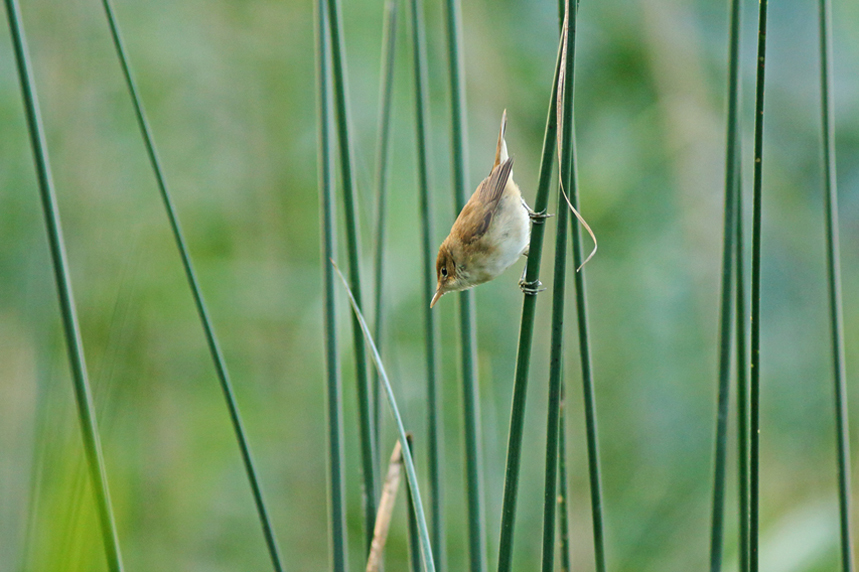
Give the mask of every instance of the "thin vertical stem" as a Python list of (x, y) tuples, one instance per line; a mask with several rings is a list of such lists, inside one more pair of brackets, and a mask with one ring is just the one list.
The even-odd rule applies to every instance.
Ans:
[[(420, 536), (417, 518), (414, 508), (414, 500), (410, 486), (407, 480), (406, 487), (406, 491), (408, 503), (408, 508), (407, 512), (408, 524), (409, 553), (412, 572), (421, 572), (420, 541)], [(407, 434), (407, 440), (413, 455), (414, 453), (414, 445), (411, 433)]]
[(751, 283), (750, 384), (750, 499), (749, 515), (750, 535), (750, 572), (757, 572), (759, 561), (758, 545), (759, 541), (759, 426), (760, 349), (761, 283), (761, 233), (762, 211), (762, 166), (765, 66), (766, 46), (767, 0), (760, 0), (759, 15), (755, 109), (753, 212)]
[(831, 92), (832, 78), (831, 4), (829, 0), (820, 0), (819, 5), (821, 76), (821, 115), (824, 171), (824, 194), (828, 287), (831, 331), (838, 467), (839, 513), (842, 571), (849, 572), (853, 571), (853, 553), (850, 512), (850, 461), (846, 377), (844, 350), (839, 244), (834, 122), (833, 118), (834, 98)]
[(561, 383), (559, 430), (559, 463), (558, 468), (559, 490), (558, 496), (559, 514), (560, 555), (561, 559), (560, 572), (571, 572), (571, 552), (569, 522), (569, 500), (567, 476), (566, 417), (566, 408), (565, 385)]
[[(346, 79), (345, 44), (341, 31), (342, 19), (339, 0), (321, 0), (327, 2), (331, 42), (332, 68), (334, 79), (334, 97), (337, 114), (338, 138), (349, 266), (350, 286), (359, 308), (361, 307), (360, 247), (356, 205), (357, 195), (353, 177), (353, 158), (349, 130), (348, 100)], [(353, 341), (356, 369), (356, 376), (359, 410), (359, 422), (363, 479), (365, 539), (368, 555), (372, 541), (377, 503), (376, 497), (377, 473), (375, 448), (376, 444), (373, 429), (371, 400), (364, 342), (358, 317), (353, 316)]]
[[(747, 333), (749, 325), (749, 317), (747, 313), (747, 301), (745, 241), (743, 228), (744, 224), (743, 208), (741, 142), (738, 142), (734, 150), (738, 157), (736, 163), (734, 173), (735, 182), (733, 186), (735, 194), (735, 251), (736, 285), (735, 289), (736, 303), (736, 342), (738, 466), (739, 572), (748, 572), (750, 564), (750, 523), (749, 519), (750, 501), (750, 467), (749, 450), (750, 446), (749, 423), (749, 409), (750, 391), (749, 382)], [(737, 92), (742, 86), (738, 80)], [(738, 28), (740, 15), (737, 22)]]
[(717, 419), (715, 437), (714, 472), (710, 556), (710, 572), (719, 572), (721, 567), (724, 526), (724, 503), (726, 472), (728, 412), (730, 396), (731, 337), (733, 324), (732, 303), (733, 270), (735, 265), (734, 240), (736, 231), (735, 204), (738, 193), (736, 187), (741, 180), (735, 175), (739, 159), (737, 126), (739, 90), (739, 48), (740, 0), (731, 0), (731, 21), (729, 41), (728, 107), (727, 113), (726, 158), (722, 271), (720, 301), (719, 355)]
[(328, 438), (330, 534), (332, 568), (333, 572), (346, 572), (348, 565), (345, 492), (343, 430), (342, 391), (338, 354), (336, 315), (336, 304), (333, 267), (327, 262), (335, 257), (336, 242), (335, 237), (334, 194), (335, 184), (332, 143), (331, 80), (329, 71), (328, 34), (327, 18), (324, 4), (320, 0), (317, 4), (317, 43), (319, 127), (319, 186), (322, 222), (325, 341)]
[[(512, 565), (513, 538), (524, 425), (527, 388), (529, 377), (537, 296), (531, 292), (524, 295), (512, 401), (503, 497), (501, 515), (498, 568), (498, 572), (510, 572)], [(544, 135), (542, 155), (534, 209), (537, 213), (547, 211), (557, 133), (557, 91), (562, 49), (560, 44), (557, 58)], [(532, 226), (528, 258), (526, 263), (525, 282), (536, 286), (539, 282), (539, 273), (545, 229), (544, 219), (535, 219)]]
[[(376, 162), (376, 182), (377, 198), (375, 259), (374, 270), (375, 275), (374, 286), (374, 337), (381, 350), (382, 344), (382, 332), (384, 319), (382, 299), (384, 278), (385, 231), (386, 227), (388, 164), (390, 153), (390, 142), (393, 84), (396, 51), (397, 7), (397, 0), (386, 1), (385, 17), (383, 27), (381, 84), (380, 93), (379, 127)], [(381, 394), (378, 373), (373, 369), (372, 378), (372, 396), (373, 430), (378, 440), (380, 433), (381, 407)], [(376, 451), (378, 455), (380, 449), (377, 442)], [(376, 464), (380, 464), (380, 459), (376, 458)]]
[(120, 572), (123, 568), (115, 520), (111, 504), (105, 466), (87, 371), (82, 340), (78, 322), (57, 202), (52, 179), (47, 148), (30, 60), (19, 7), (15, 0), (6, 0), (5, 4), (12, 40), (38, 182), (41, 200), (56, 283), (61, 314), (83, 442), (96, 504), (108, 568), (113, 572)]
[[(542, 549), (542, 572), (554, 572), (555, 526), (557, 499), (558, 435), (561, 387), (563, 376), (563, 341), (564, 309), (568, 227), (567, 223), (568, 213), (563, 199), (559, 193), (553, 286), (552, 287), (552, 314), (547, 435), (545, 466), (543, 532)], [(571, 105), (571, 98), (565, 94), (564, 147), (565, 156), (561, 166), (564, 185), (571, 177), (569, 155), (569, 132), (572, 128), (571, 114), (567, 110)]]
[(749, 542), (749, 413), (749, 391), (747, 337), (748, 318), (746, 310), (745, 258), (742, 208), (743, 204), (741, 188), (741, 165), (739, 159), (735, 175), (737, 181), (734, 189), (736, 193), (735, 226), (736, 237), (735, 244), (736, 278), (736, 304), (737, 394), (738, 474), (739, 517), (739, 572), (748, 572), (750, 551)]
[[(484, 498), (482, 471), (479, 402), (477, 382), (476, 341), (476, 318), (472, 291), (466, 290), (459, 293), (459, 309), (461, 357), (466, 465), (466, 477), (470, 568), (471, 572), (484, 572), (486, 568)], [(452, 144), (455, 209), (457, 214), (463, 207), (466, 200), (467, 172), (467, 157), (465, 115), (465, 98), (462, 66), (462, 37), (461, 8), (459, 0), (446, 0), (446, 19), (451, 96)]]
[(467, 167), (468, 163), (467, 146), (467, 136), (465, 120), (465, 97), (463, 71), (463, 56), (460, 47), (462, 39), (461, 6), (459, 0), (445, 0), (449, 75), (451, 94), (452, 139), (452, 155), (454, 186), (454, 201), (457, 214), (465, 205), (467, 193)]
[(545, 468), (543, 534), (542, 543), (542, 572), (552, 572), (554, 568), (556, 507), (557, 503), (558, 431), (560, 408), (561, 385), (563, 381), (564, 317), (568, 231), (567, 221), (570, 215), (564, 198), (565, 189), (569, 190), (574, 180), (574, 145), (573, 88), (574, 58), (572, 52), (573, 41), (571, 33), (574, 28), (574, 15), (568, 12), (569, 27), (567, 32), (562, 34), (562, 63), (565, 67), (562, 73), (565, 79), (562, 96), (562, 133), (559, 154), (560, 185), (558, 193), (557, 226), (552, 294), (552, 317), (550, 351), (549, 393)]
[(261, 488), (254, 465), (224, 358), (219, 346), (193, 267), (176, 212), (171, 199), (156, 150), (151, 130), (145, 115), (110, 1), (103, 0), (103, 5), (115, 47), (132, 101), (138, 123), (155, 176), (181, 258), (186, 275), (204, 331), (237, 439), (270, 556), (275, 570), (279, 572), (283, 570), (275, 537), (263, 498)]
[(410, 14), (415, 95), (415, 109), (417, 156), (417, 172), (420, 209), (423, 305), (425, 331), (424, 335), (427, 373), (428, 461), (430, 492), (430, 514), (434, 559), (438, 570), (444, 570), (445, 542), (443, 504), (443, 453), (442, 449), (440, 385), (438, 381), (438, 324), (430, 305), (434, 292), (435, 281), (432, 234), (433, 225), (429, 189), (429, 136), (427, 130), (429, 124), (427, 104), (429, 100), (428, 91), (426, 43), (422, 1), (410, 0)]
[[(576, 219), (570, 216), (572, 228), (571, 244), (574, 265), (578, 270), (574, 275), (577, 322), (580, 362), (581, 367), (586, 428), (586, 434), (595, 562), (596, 572), (605, 572), (606, 566), (605, 558), (603, 524), (602, 491), (600, 472), (599, 449), (592, 361), (586, 300), (585, 275), (583, 264), (581, 231)], [(572, 109), (573, 105), (575, 46), (578, 0), (570, 9), (568, 40), (569, 45), (566, 81), (571, 94), (571, 123), (573, 119)], [(576, 212), (580, 212), (578, 191), (575, 128), (571, 125), (570, 144), (570, 178), (567, 187), (570, 204)]]

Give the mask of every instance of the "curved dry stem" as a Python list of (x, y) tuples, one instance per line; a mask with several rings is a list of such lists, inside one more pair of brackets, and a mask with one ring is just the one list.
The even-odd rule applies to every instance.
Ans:
[[(562, 101), (566, 79), (566, 61), (568, 52), (569, 38), (569, 0), (566, 0), (566, 8), (561, 32), (562, 38), (562, 50), (560, 72), (558, 80), (557, 99), (557, 123), (558, 127), (557, 134), (557, 152), (559, 165), (562, 161), (562, 156), (563, 148), (561, 138), (563, 123), (563, 106)], [(564, 187), (565, 186), (559, 172), (559, 183), (561, 192), (569, 208), (583, 227), (587, 231), (594, 243), (593, 249), (590, 253), (576, 270), (578, 273), (589, 260), (596, 254), (598, 246), (595, 234), (580, 212), (575, 208), (570, 200)]]

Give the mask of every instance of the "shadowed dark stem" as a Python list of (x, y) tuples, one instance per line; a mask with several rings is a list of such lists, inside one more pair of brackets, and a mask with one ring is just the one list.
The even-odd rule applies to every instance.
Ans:
[(444, 570), (445, 540), (443, 506), (443, 461), (440, 387), (438, 380), (438, 325), (433, 310), (429, 307), (435, 290), (434, 256), (432, 237), (432, 213), (429, 190), (429, 135), (426, 128), (429, 124), (427, 104), (429, 100), (428, 92), (426, 44), (422, 1), (410, 0), (410, 16), (413, 47), (412, 53), (415, 88), (415, 112), (417, 147), (417, 167), (421, 233), (423, 307), (425, 331), (424, 335), (427, 373), (428, 449), (428, 461), (430, 492), (430, 513), (434, 560), (439, 571)]
[(85, 453), (94, 494), (108, 568), (112, 572), (120, 572), (123, 568), (116, 526), (111, 504), (103, 455), (87, 372), (82, 340), (78, 323), (57, 203), (50, 168), (46, 143), (19, 6), (15, 0), (6, 0), (5, 4), (14, 51), (38, 182), (41, 201), (58, 294), (60, 309)]
[(329, 71), (328, 36), (327, 18), (324, 4), (320, 0), (317, 4), (317, 42), (319, 129), (319, 190), (320, 196), (323, 258), (326, 386), (328, 434), (329, 495), (331, 556), (332, 572), (346, 572), (348, 560), (346, 521), (345, 480), (344, 474), (345, 462), (343, 427), (342, 392), (338, 353), (336, 317), (336, 304), (333, 266), (327, 262), (335, 257), (336, 241), (334, 207), (334, 191), (335, 183), (332, 142), (331, 80)]
[[(524, 294), (512, 402), (503, 498), (502, 504), (498, 567), (499, 572), (510, 572), (512, 564), (513, 537), (524, 424), (527, 387), (529, 376), (537, 295)], [(558, 76), (561, 59), (561, 47), (559, 46), (544, 135), (542, 157), (534, 206), (536, 213), (547, 210), (557, 134), (557, 94)], [(526, 266), (525, 281), (530, 284), (538, 284), (545, 228), (544, 220), (532, 225), (529, 250)]]
[[(349, 132), (348, 98), (346, 80), (345, 44), (341, 31), (342, 19), (339, 0), (322, 0), (327, 2), (331, 42), (332, 69), (334, 81), (334, 98), (337, 115), (337, 127), (348, 257), (350, 286), (359, 308), (361, 308), (360, 250), (357, 211), (356, 207), (357, 195), (353, 179), (353, 158)], [(376, 489), (377, 479), (375, 435), (373, 431), (371, 395), (366, 360), (366, 352), (361, 327), (357, 317), (353, 316), (353, 344), (355, 356), (361, 450), (361, 461), (363, 478), (365, 543), (365, 557), (369, 552), (373, 535), (377, 505)]]
[(729, 57), (727, 127), (722, 271), (720, 297), (719, 355), (717, 419), (715, 437), (714, 470), (710, 554), (710, 572), (719, 572), (721, 567), (724, 526), (724, 503), (726, 472), (728, 415), (730, 397), (731, 337), (733, 323), (732, 302), (733, 270), (735, 265), (734, 242), (736, 227), (735, 207), (740, 179), (736, 174), (739, 159), (737, 122), (739, 91), (739, 35), (740, 13), (739, 0), (731, 0), (731, 24), (729, 42)]
[[(381, 350), (384, 318), (383, 313), (383, 303), (385, 237), (387, 202), (388, 165), (390, 154), (390, 140), (394, 68), (396, 52), (397, 0), (388, 0), (386, 4), (385, 17), (383, 28), (381, 85), (380, 89), (381, 97), (379, 115), (379, 126), (376, 163), (377, 207), (376, 220), (376, 234), (374, 274), (374, 337)], [(373, 432), (378, 440), (380, 433), (381, 409), (381, 391), (377, 371), (372, 371), (372, 396)], [(380, 450), (377, 441), (375, 450), (378, 456)], [(376, 458), (376, 465), (380, 465), (381, 459)]]
[(759, 432), (760, 342), (761, 290), (761, 233), (762, 211), (762, 164), (765, 68), (766, 46), (767, 0), (759, 0), (759, 22), (757, 52), (754, 146), (753, 219), (751, 257), (751, 304), (750, 359), (750, 470), (749, 490), (750, 498), (749, 514), (750, 572), (757, 572), (759, 563)]
[(111, 4), (108, 0), (103, 0), (103, 5), (122, 70), (131, 97), (137, 120), (156, 179), (189, 284), (228, 408), (229, 413), (238, 442), (270, 556), (275, 570), (279, 571), (283, 570), (275, 537), (262, 495), (261, 488), (254, 465), (225, 362), (216, 337), (193, 267), (176, 212), (168, 191), (166, 182), (154, 144), (154, 140), (138, 93)]
[[(481, 439), (476, 352), (476, 318), (472, 290), (459, 292), (459, 309), (460, 337), (466, 465), (466, 481), (470, 567), (471, 572), (484, 572), (486, 568), (484, 499), (482, 470)], [(446, 0), (446, 22), (448, 46), (448, 60), (451, 94), (452, 146), (455, 209), (458, 215), (466, 201), (467, 171), (467, 154), (465, 118), (465, 100), (461, 46), (462, 39), (461, 9), (459, 0)]]
[(819, 7), (821, 74), (821, 115), (824, 173), (824, 190), (828, 291), (829, 298), (836, 427), (839, 500), (839, 518), (842, 570), (848, 572), (853, 571), (853, 553), (850, 512), (850, 460), (846, 376), (843, 335), (843, 319), (841, 287), (835, 154), (835, 139), (833, 115), (834, 104), (831, 89), (832, 84), (831, 5), (830, 0), (820, 0)]

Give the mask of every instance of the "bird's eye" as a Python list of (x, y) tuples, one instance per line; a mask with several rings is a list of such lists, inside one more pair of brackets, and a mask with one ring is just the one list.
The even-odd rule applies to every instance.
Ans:
[(446, 267), (442, 267), (441, 270), (441, 274), (443, 277), (447, 277), (448, 273)]

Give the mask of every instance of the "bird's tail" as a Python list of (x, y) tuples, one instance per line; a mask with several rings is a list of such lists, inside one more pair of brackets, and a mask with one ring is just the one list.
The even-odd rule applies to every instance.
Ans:
[(506, 108), (503, 112), (501, 122), (497, 144), (495, 160), (493, 167), (494, 168), (503, 163), (509, 158), (505, 137), (507, 121)]

